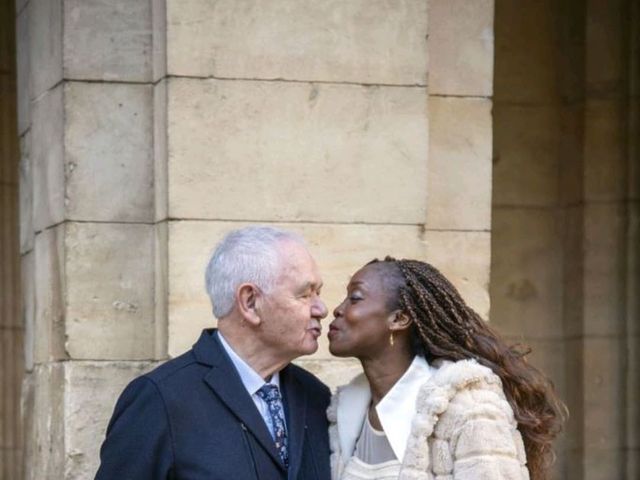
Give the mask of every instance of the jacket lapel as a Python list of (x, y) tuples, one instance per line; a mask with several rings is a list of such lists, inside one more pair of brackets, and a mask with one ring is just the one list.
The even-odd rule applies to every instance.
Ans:
[(287, 428), (289, 452), (289, 463), (288, 480), (296, 479), (301, 465), (302, 455), (305, 436), (307, 400), (304, 388), (293, 375), (290, 367), (287, 367), (281, 371), (281, 385), (283, 386), (284, 398), (287, 414)]
[(203, 380), (207, 384), (226, 406), (246, 427), (254, 436), (258, 442), (280, 468), (284, 469), (272, 438), (263, 419), (241, 381), (239, 376), (231, 361), (227, 356), (215, 333), (215, 328), (204, 331), (193, 349), (195, 355), (199, 362), (212, 366), (211, 370), (205, 375)]

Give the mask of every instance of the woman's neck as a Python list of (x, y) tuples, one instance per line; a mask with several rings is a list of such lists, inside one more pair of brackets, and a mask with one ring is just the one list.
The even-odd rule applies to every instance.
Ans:
[(391, 359), (389, 355), (371, 359), (362, 359), (361, 361), (364, 373), (368, 380), (370, 386), (373, 406), (377, 405), (381, 400), (391, 389), (408, 369), (412, 362), (414, 357), (409, 351), (404, 354), (393, 355)]

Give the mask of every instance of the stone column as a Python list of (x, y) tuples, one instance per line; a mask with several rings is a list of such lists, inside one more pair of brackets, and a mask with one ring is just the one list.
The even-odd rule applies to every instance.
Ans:
[(153, 141), (152, 2), (140, 0), (23, 0), (17, 18), (19, 51), (19, 130), (22, 148), (22, 189), (21, 240), (27, 337), (27, 374), (23, 399), (26, 428), (26, 478), (93, 478), (98, 451), (115, 398), (130, 378), (145, 369), (160, 355), (156, 347), (164, 333), (154, 315), (155, 249)]

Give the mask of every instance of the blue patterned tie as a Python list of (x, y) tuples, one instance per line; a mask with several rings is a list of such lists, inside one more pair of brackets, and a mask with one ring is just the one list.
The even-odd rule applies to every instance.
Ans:
[(282, 399), (278, 387), (272, 384), (265, 384), (255, 393), (267, 404), (268, 410), (270, 416), (272, 429), (272, 435), (274, 439), (276, 448), (285, 467), (288, 467), (288, 457), (287, 438)]

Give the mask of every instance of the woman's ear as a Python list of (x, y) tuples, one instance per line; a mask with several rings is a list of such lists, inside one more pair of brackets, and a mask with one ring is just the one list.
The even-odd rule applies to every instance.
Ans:
[(412, 322), (407, 314), (401, 310), (394, 310), (389, 318), (390, 322), (389, 327), (391, 331), (400, 331), (408, 329), (411, 326)]
[(236, 291), (236, 300), (240, 314), (245, 321), (251, 325), (257, 326), (262, 322), (257, 312), (257, 304), (259, 300), (260, 291), (252, 284), (246, 283), (240, 285)]

